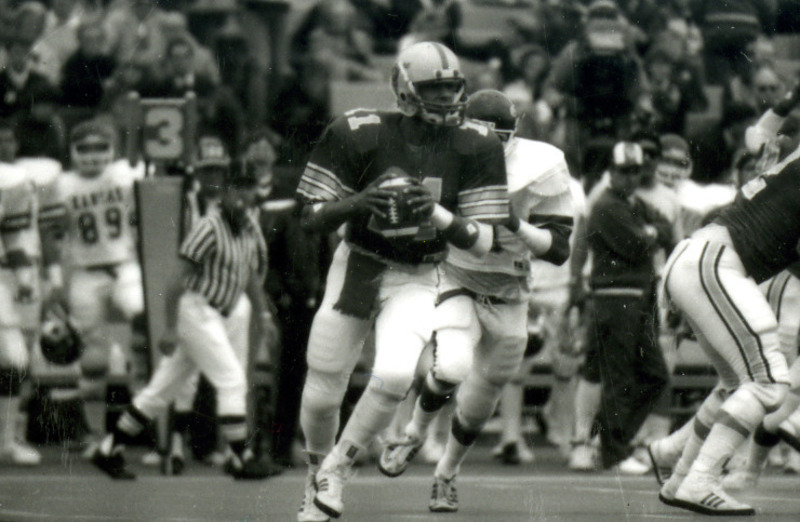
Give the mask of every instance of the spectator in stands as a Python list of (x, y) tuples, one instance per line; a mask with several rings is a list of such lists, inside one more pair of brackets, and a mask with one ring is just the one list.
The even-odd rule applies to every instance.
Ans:
[(62, 73), (64, 64), (71, 55), (76, 52), (79, 46), (78, 37), (78, 30), (85, 12), (83, 5), (77, 0), (54, 0), (50, 3), (50, 7), (44, 14), (44, 27), (41, 35), (34, 45), (33, 51), (40, 57), (38, 69), (53, 82), (57, 84), (62, 80)]
[(506, 84), (502, 90), (514, 103), (520, 114), (520, 122), (518, 126), (517, 135), (526, 138), (547, 141), (552, 141), (552, 136), (554, 116), (550, 108), (542, 98), (544, 82), (550, 70), (550, 59), (544, 47), (536, 44), (527, 44), (511, 50), (512, 63), (519, 72), (519, 77)]
[(683, 134), (686, 126), (687, 114), (691, 111), (699, 112), (705, 109), (708, 104), (699, 75), (695, 74), (695, 70), (689, 67), (687, 63), (674, 59), (668, 50), (660, 47), (652, 47), (645, 57), (645, 67), (652, 90), (651, 94), (653, 107), (657, 114), (657, 125), (655, 130), (661, 133)]
[(752, 45), (760, 34), (773, 35), (775, 25), (776, 6), (774, 0), (729, 0), (725, 2), (714, 0), (700, 0), (689, 3), (692, 18), (699, 26), (703, 35), (706, 79), (710, 84), (724, 85), (734, 76), (747, 76), (751, 66), (753, 50)]
[(98, 19), (85, 19), (77, 29), (78, 41), (78, 49), (65, 61), (60, 85), (62, 97), (61, 101), (67, 111), (75, 114), (71, 121), (81, 121), (90, 118), (96, 114), (104, 98), (106, 89), (111, 83), (117, 64), (114, 58), (105, 52), (105, 46), (106, 38), (103, 26)]
[(560, 145), (577, 168), (573, 168), (585, 181), (588, 190), (607, 163), (608, 152), (613, 143), (629, 133), (633, 115), (639, 108), (646, 107), (648, 87), (647, 80), (639, 58), (627, 38), (627, 25), (616, 4), (610, 0), (595, 0), (590, 6), (579, 37), (570, 42), (554, 60), (545, 87), (544, 98), (553, 111), (563, 111), (564, 143)]
[(61, 160), (65, 150), (65, 137), (63, 125), (55, 110), (59, 95), (57, 88), (45, 77), (34, 70), (34, 59), (31, 53), (32, 40), (15, 35), (9, 44), (8, 49), (9, 62), (7, 67), (0, 72), (0, 118), (14, 118), (17, 122), (17, 130), (20, 146), (19, 157), (45, 156)]
[(109, 6), (105, 20), (106, 32), (109, 39), (108, 44), (111, 53), (120, 65), (130, 63), (147, 68), (156, 68), (165, 53), (168, 39), (164, 33), (163, 24), (167, 13), (151, 0), (132, 0), (128, 2), (117, 2)]
[(330, 80), (372, 80), (377, 81), (383, 78), (383, 73), (372, 66), (372, 41), (369, 29), (349, 0), (320, 0), (309, 12), (303, 22), (294, 35), (292, 43), (292, 59), (296, 68), (304, 60), (309, 59), (315, 62), (317, 67), (326, 68)]
[(151, 96), (170, 98), (180, 98), (192, 91), (197, 97), (199, 133), (218, 136), (233, 155), (237, 155), (244, 131), (244, 116), (240, 103), (227, 87), (216, 84), (210, 76), (195, 69), (194, 53), (195, 48), (191, 40), (180, 35), (167, 42), (166, 57), (161, 67), (165, 77), (148, 91)]

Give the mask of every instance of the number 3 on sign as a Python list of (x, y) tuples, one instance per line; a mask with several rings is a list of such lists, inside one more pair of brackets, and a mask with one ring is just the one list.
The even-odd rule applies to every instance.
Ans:
[(144, 120), (144, 152), (147, 157), (153, 159), (173, 159), (180, 158), (184, 152), (184, 116), (180, 107), (166, 105), (162, 106), (153, 106), (145, 109)]

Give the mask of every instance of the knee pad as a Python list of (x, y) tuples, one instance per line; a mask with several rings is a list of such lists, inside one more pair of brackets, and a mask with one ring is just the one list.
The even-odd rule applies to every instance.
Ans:
[(503, 386), (494, 384), (482, 377), (472, 374), (462, 384), (458, 392), (457, 400), (458, 408), (457, 413), (460, 421), (464, 427), (473, 430), (478, 430), (493, 414), (499, 401)]
[(717, 385), (711, 392), (698, 409), (696, 415), (696, 419), (703, 425), (710, 428), (713, 424), (719, 410), (728, 395), (727, 391), (722, 386)]
[(315, 370), (310, 368), (307, 373), (305, 384), (302, 393), (302, 409), (307, 412), (322, 416), (337, 415), (342, 403), (349, 381), (349, 375), (340, 373), (332, 373)]
[(722, 405), (721, 410), (743, 425), (751, 433), (763, 419), (766, 413), (777, 410), (788, 391), (788, 386), (784, 384), (747, 382), (739, 386)]
[(414, 375), (397, 372), (390, 373), (384, 370), (379, 372), (377, 371), (370, 375), (370, 380), (368, 386), (385, 394), (403, 397), (407, 394), (410, 389), (414, 379)]
[(15, 368), (0, 368), (0, 397), (16, 397), (20, 395), (21, 385), (24, 378), (24, 373)]

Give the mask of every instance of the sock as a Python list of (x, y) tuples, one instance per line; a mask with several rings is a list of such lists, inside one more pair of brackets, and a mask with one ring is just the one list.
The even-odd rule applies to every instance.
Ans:
[(714, 424), (689, 472), (716, 477), (720, 476), (723, 465), (749, 435), (749, 430), (722, 410), (719, 420)]
[(575, 427), (573, 440), (579, 442), (588, 442), (591, 436), (591, 432), (594, 419), (599, 411), (602, 389), (600, 383), (594, 383), (581, 379), (578, 384), (575, 397)]
[(385, 429), (390, 423), (397, 407), (403, 398), (369, 386), (363, 393), (349, 419), (340, 438), (340, 442), (346, 441), (359, 448), (367, 448), (379, 433)]
[(523, 399), (523, 392), (521, 384), (507, 383), (503, 390), (500, 404), (500, 408), (503, 425), (503, 430), (501, 440), (504, 443), (515, 443), (521, 439), (521, 422)]
[(459, 473), (460, 466), (473, 444), (479, 433), (479, 430), (473, 430), (463, 426), (456, 413), (453, 417), (450, 435), (447, 442), (444, 455), (437, 465), (435, 475), (448, 479), (453, 477)]
[(691, 420), (685, 423), (677, 430), (670, 434), (666, 437), (658, 441), (659, 450), (660, 450), (662, 454), (668, 457), (673, 461), (680, 457), (682, 451), (689, 439), (693, 431), (694, 417)]
[(688, 473), (691, 466), (697, 457), (707, 437), (710, 432), (710, 428), (702, 423), (699, 419), (695, 418), (694, 422), (690, 423), (692, 428), (680, 458), (675, 467), (673, 475), (679, 477), (685, 477)]
[(122, 448), (125, 442), (137, 437), (152, 420), (134, 406), (130, 404), (119, 418), (109, 434), (103, 439), (100, 445), (101, 452), (106, 455), (110, 455), (113, 452)]
[(17, 420), (20, 409), (20, 396), (6, 396), (0, 397), (0, 447), (9, 447), (14, 444), (15, 440)]
[(246, 448), (247, 436), (247, 427), (246, 420), (244, 415), (221, 415), (219, 418), (219, 424), (221, 433), (227, 441), (231, 449), (236, 456), (241, 458)]
[(763, 421), (756, 429), (753, 435), (753, 439), (750, 444), (748, 457), (746, 466), (746, 470), (757, 475), (759, 475), (771, 450), (779, 443), (781, 439), (776, 433), (772, 433), (766, 430)]

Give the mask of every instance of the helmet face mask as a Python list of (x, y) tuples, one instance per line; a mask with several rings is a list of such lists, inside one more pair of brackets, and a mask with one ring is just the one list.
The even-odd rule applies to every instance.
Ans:
[(101, 174), (106, 167), (113, 161), (114, 155), (114, 150), (111, 141), (100, 135), (89, 135), (70, 146), (72, 167), (82, 176), (87, 177), (92, 177)]
[(401, 51), (393, 68), (391, 85), (400, 111), (407, 116), (418, 117), (429, 124), (448, 126), (458, 126), (463, 122), (465, 106), (466, 84), (458, 59), (454, 53), (442, 44), (431, 42), (420, 42)]

